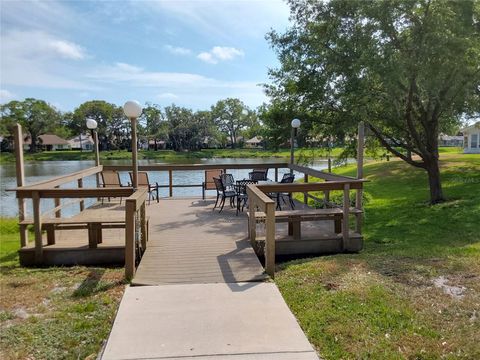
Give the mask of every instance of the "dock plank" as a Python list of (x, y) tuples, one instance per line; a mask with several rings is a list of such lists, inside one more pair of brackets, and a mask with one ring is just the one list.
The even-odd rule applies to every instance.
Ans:
[(234, 210), (225, 209), (222, 213), (212, 210), (212, 200), (184, 199), (171, 199), (149, 206), (147, 210), (150, 217), (150, 234), (147, 249), (132, 281), (132, 285), (156, 285), (178, 283), (221, 283), (263, 281), (268, 278), (254, 251), (251, 247), (247, 238), (246, 216), (242, 214), (237, 217)]

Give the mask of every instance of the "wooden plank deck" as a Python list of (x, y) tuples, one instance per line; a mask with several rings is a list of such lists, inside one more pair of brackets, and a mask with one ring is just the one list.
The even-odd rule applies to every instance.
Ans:
[(159, 204), (153, 204), (147, 207), (147, 213), (150, 218), (149, 239), (147, 248), (131, 285), (153, 285), (179, 283), (227, 283), (257, 281), (262, 281), (266, 279), (263, 268), (247, 239), (247, 219), (244, 213), (236, 217), (234, 209), (226, 208), (219, 214), (217, 210), (212, 211), (214, 200), (188, 199), (162, 199)]

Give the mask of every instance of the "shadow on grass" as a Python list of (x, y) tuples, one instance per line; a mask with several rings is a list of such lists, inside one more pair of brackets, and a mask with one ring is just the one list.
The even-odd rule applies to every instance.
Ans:
[(87, 297), (103, 292), (107, 291), (115, 287), (123, 284), (125, 282), (123, 280), (115, 281), (102, 281), (102, 278), (105, 273), (106, 269), (94, 268), (96, 269), (90, 269), (90, 272), (77, 289), (73, 292), (72, 297), (75, 298), (82, 298)]

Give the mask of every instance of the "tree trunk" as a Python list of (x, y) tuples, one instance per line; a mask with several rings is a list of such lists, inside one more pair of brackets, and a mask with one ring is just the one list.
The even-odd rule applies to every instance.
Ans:
[(435, 158), (426, 163), (426, 168), (428, 175), (429, 184), (430, 192), (430, 200), (431, 204), (436, 204), (444, 201), (443, 191), (441, 186), (440, 173), (438, 159), (439, 158)]
[(36, 153), (37, 151), (37, 137), (35, 136), (31, 136), (31, 142), (29, 150), (30, 153)]

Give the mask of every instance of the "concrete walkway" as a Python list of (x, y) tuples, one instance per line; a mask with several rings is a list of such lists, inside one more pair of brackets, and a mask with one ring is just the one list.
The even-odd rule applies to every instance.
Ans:
[(103, 360), (160, 359), (245, 360), (318, 360), (317, 356), (282, 297), (274, 283), (262, 282), (266, 278), (259, 262), (246, 239), (246, 217), (236, 217), (233, 210), (225, 209), (223, 213), (213, 212), (211, 201), (184, 200), (166, 200), (147, 208), (150, 219), (150, 255), (145, 254), (139, 267), (134, 282), (148, 286), (133, 286), (126, 289), (107, 343), (102, 356)]

